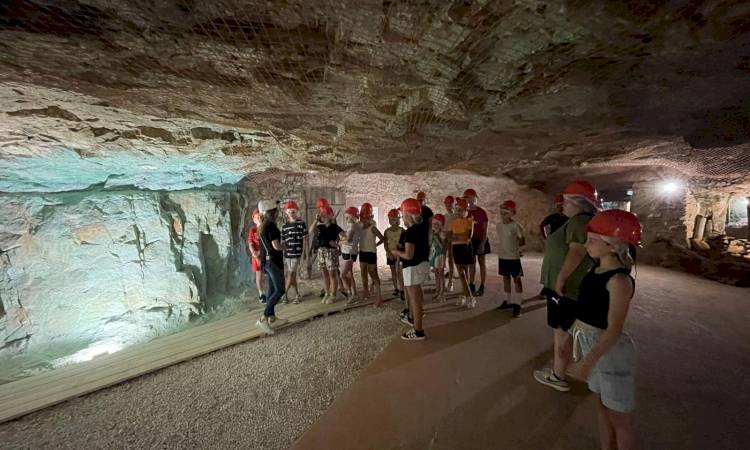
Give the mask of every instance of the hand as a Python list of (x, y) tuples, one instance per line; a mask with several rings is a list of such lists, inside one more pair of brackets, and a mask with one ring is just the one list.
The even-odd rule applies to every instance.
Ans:
[(587, 380), (593, 367), (584, 358), (584, 360), (574, 363), (569, 366), (567, 370), (567, 374), (573, 378), (583, 381)]
[(565, 283), (558, 280), (555, 285), (555, 291), (560, 297), (564, 296), (565, 287)]

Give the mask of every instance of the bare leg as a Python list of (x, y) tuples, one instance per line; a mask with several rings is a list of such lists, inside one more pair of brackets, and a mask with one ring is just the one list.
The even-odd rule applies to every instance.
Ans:
[(513, 279), (515, 290), (515, 292), (520, 295), (518, 295), (519, 299), (519, 305), (521, 302), (521, 295), (523, 292), (523, 285), (522, 278), (520, 277), (514, 277)]
[(368, 278), (368, 273), (367, 264), (360, 262), (360, 269), (362, 281), (363, 289), (363, 298), (367, 298), (370, 296)]
[(476, 258), (475, 260), (472, 264), (468, 266), (468, 272), (469, 274), (468, 279), (468, 283), (470, 284), (474, 284), (475, 280), (476, 266)]
[(435, 269), (436, 281), (436, 290), (435, 297), (438, 301), (442, 301), (444, 293), (445, 286), (444, 279), (444, 257), (440, 257)]
[(340, 275), (340, 271), (337, 268), (333, 270), (337, 273), (336, 274), (335, 276), (331, 276), (331, 291), (330, 291), (332, 296), (336, 296), (338, 294), (339, 284)]
[(420, 284), (416, 286), (410, 286), (406, 288), (407, 292), (409, 295), (410, 310), (414, 325), (414, 329), (417, 331), (423, 331), (422, 317), (423, 303), (423, 292)]
[(451, 290), (453, 286), (453, 282), (455, 263), (454, 265), (452, 245), (449, 245), (447, 254), (449, 270), (447, 284), (449, 290)]
[(478, 261), (480, 272), (480, 285), (484, 285), (486, 281), (486, 255), (483, 254), (478, 256)]
[(572, 355), (572, 336), (561, 329), (554, 329), (554, 362), (553, 369), (556, 376), (562, 379), (565, 378), (566, 371), (571, 361)]
[(607, 412), (607, 408), (602, 403), (600, 397), (597, 401), (597, 411), (600, 442), (601, 450), (616, 450), (617, 446), (614, 428), (610, 422)]
[(461, 282), (462, 290), (462, 295), (467, 298), (470, 294), (468, 283), (468, 276), (467, 272), (469, 271), (469, 267), (462, 265), (457, 265), (457, 275)]
[(381, 305), (384, 301), (382, 295), (379, 276), (377, 269), (377, 266), (372, 264), (368, 264), (368, 270), (370, 274), (370, 278), (372, 279), (372, 284), (375, 289), (377, 296), (376, 305)]
[(511, 292), (511, 278), (508, 276), (503, 275), (503, 283), (504, 291), (507, 295), (508, 294)]
[(394, 290), (399, 290), (399, 281), (398, 277), (397, 268), (395, 264), (391, 266), (389, 266), (390, 268), (392, 279), (392, 283), (394, 287)]
[(613, 427), (617, 445), (616, 448), (619, 450), (636, 450), (640, 448), (640, 446), (637, 434), (635, 430), (633, 413), (622, 413), (607, 409), (606, 414), (612, 427)]
[(263, 272), (258, 271), (260, 272), (255, 272), (256, 285), (259, 295), (261, 295), (265, 292), (264, 289), (264, 279)]

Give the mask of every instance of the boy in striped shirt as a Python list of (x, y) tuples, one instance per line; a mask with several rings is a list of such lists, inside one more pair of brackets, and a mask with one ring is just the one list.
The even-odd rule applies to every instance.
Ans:
[(295, 291), (294, 304), (299, 304), (300, 300), (300, 296), (297, 281), (297, 272), (299, 267), (299, 263), (303, 255), (307, 257), (304, 239), (308, 234), (308, 229), (306, 224), (299, 216), (299, 208), (295, 201), (287, 201), (284, 206), (284, 210), (288, 220), (282, 227), (281, 233), (282, 241), (287, 243), (284, 252), (284, 257), (286, 276), (286, 294), (281, 303), (288, 303), (288, 296), (293, 286)]

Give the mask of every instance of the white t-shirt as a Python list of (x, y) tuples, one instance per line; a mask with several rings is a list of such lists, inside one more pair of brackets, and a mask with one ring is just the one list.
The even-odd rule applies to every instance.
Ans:
[(506, 224), (501, 222), (497, 224), (496, 228), (499, 240), (499, 247), (497, 250), (498, 257), (501, 259), (520, 259), (519, 238), (524, 238), (524, 231), (521, 225), (514, 221)]
[(363, 228), (360, 222), (355, 222), (345, 229), (347, 237), (350, 231), (353, 227), (354, 231), (352, 237), (352, 242), (348, 243), (345, 238), (341, 244), (341, 252), (347, 254), (351, 254), (355, 255), (358, 254), (359, 247), (359, 243), (362, 237)]

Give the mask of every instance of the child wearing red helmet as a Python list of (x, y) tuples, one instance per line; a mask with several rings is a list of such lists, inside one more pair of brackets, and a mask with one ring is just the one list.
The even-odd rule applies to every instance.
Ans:
[(445, 243), (443, 230), (446, 220), (444, 214), (437, 214), (432, 217), (431, 224), (432, 231), (431, 236), (431, 242), (429, 260), (430, 266), (435, 274), (436, 288), (433, 298), (434, 301), (441, 302), (445, 301), (444, 291), (445, 287), (444, 281), (445, 257), (447, 245)]
[(323, 274), (325, 294), (321, 303), (327, 304), (331, 304), (339, 299), (339, 281), (338, 277), (339, 261), (339, 240), (345, 237), (344, 230), (334, 222), (334, 214), (333, 210), (330, 206), (326, 206), (320, 209), (320, 217), (322, 222), (316, 226), (316, 231), (314, 235), (317, 241), (318, 253), (318, 261), (319, 267)]
[[(503, 279), (505, 299), (498, 309), (502, 310), (512, 308), (514, 317), (520, 317), (523, 287), (522, 282), (523, 271), (521, 263), (521, 249), (525, 244), (524, 230), (518, 222), (514, 221), (513, 217), (516, 213), (516, 204), (510, 199), (502, 203), (500, 210), (501, 222), (496, 227), (499, 240), (498, 259), (498, 270)], [(515, 287), (516, 298), (514, 299), (511, 290), (511, 279)]]
[(401, 270), (396, 257), (393, 253), (398, 247), (401, 236), (404, 230), (400, 225), (400, 218), (398, 209), (391, 209), (388, 213), (388, 218), (390, 226), (384, 231), (385, 247), (387, 258), (387, 264), (390, 268), (394, 290), (394, 297), (401, 296), (402, 300), (404, 295), (403, 290), (403, 282)]
[(360, 243), (360, 251), (359, 255), (364, 297), (366, 298), (370, 296), (369, 282), (368, 278), (372, 280), (372, 285), (376, 292), (377, 296), (375, 303), (376, 307), (382, 305), (384, 301), (382, 294), (380, 280), (377, 268), (377, 247), (384, 243), (384, 237), (381, 232), (377, 229), (373, 215), (373, 206), (369, 203), (364, 203), (360, 209), (360, 223), (362, 227), (362, 233)]
[(469, 267), (475, 263), (475, 258), (472, 249), (471, 242), (474, 225), (473, 219), (467, 216), (469, 207), (467, 200), (461, 197), (456, 199), (455, 208), (455, 215), (451, 225), (450, 236), (454, 261), (456, 265), (459, 279), (462, 285), (462, 295), (456, 302), (456, 306), (465, 306), (472, 308), (476, 306), (476, 301), (469, 287)]
[(598, 395), (600, 441), (602, 448), (634, 449), (638, 447), (638, 440), (634, 425), (635, 391), (634, 368), (636, 357), (632, 340), (622, 329), (628, 314), (630, 303), (634, 293), (635, 281), (630, 274), (634, 261), (634, 247), (641, 243), (641, 225), (635, 214), (620, 210), (608, 210), (595, 215), (587, 225), (588, 236), (585, 247), (588, 254), (596, 263), (581, 281), (578, 301), (574, 303), (576, 321), (572, 329), (574, 336), (574, 357), (577, 361), (568, 368), (568, 374), (576, 378), (587, 381), (590, 390)]
[(569, 391), (571, 387), (565, 378), (566, 369), (572, 356), (572, 339), (567, 330), (572, 324), (573, 319), (564, 308), (559, 307), (561, 298), (574, 301), (578, 299), (579, 287), (583, 278), (591, 267), (592, 263), (586, 252), (585, 244), (587, 237), (586, 226), (596, 211), (599, 203), (597, 191), (592, 184), (586, 181), (578, 180), (567, 185), (563, 191), (563, 213), (569, 218), (566, 223), (546, 239), (541, 271), (541, 280), (547, 300), (547, 323), (553, 329), (554, 357), (552, 368), (534, 371), (534, 379), (540, 383), (562, 392)]
[(445, 218), (445, 223), (443, 227), (443, 235), (442, 237), (446, 243), (446, 260), (448, 268), (447, 281), (447, 290), (453, 292), (453, 279), (455, 266), (453, 258), (452, 247), (450, 244), (450, 232), (452, 223), (455, 216), (454, 208), (455, 200), (453, 196), (449, 195), (444, 198), (444, 204), (446, 211), (444, 214)]
[(476, 264), (472, 263), (469, 267), (469, 286), (472, 295), (482, 296), (484, 292), (484, 287), (486, 280), (486, 255), (491, 253), (491, 249), (487, 233), (489, 222), (488, 215), (484, 209), (476, 205), (478, 195), (474, 189), (469, 188), (464, 191), (463, 196), (466, 200), (469, 206), (468, 213), (469, 217), (472, 218), (474, 223), (471, 243), (473, 252), (480, 271), (480, 284), (479, 289), (475, 288), (475, 282)]
[(304, 240), (308, 235), (308, 231), (306, 223), (300, 218), (298, 204), (293, 201), (287, 201), (284, 205), (284, 211), (287, 217), (287, 223), (284, 224), (281, 231), (282, 239), (287, 244), (284, 253), (285, 270), (286, 280), (286, 291), (281, 303), (288, 303), (288, 297), (293, 287), (296, 293), (293, 303), (300, 304), (300, 295), (297, 280), (298, 269), (300, 260), (303, 256), (308, 257), (307, 250), (304, 244)]
[(256, 207), (252, 213), (252, 220), (254, 224), (248, 231), (247, 240), (248, 248), (251, 254), (252, 264), (252, 270), (255, 274), (256, 288), (259, 294), (259, 299), (260, 303), (265, 304), (266, 300), (266, 296), (264, 292), (264, 274), (262, 270), (259, 258), (260, 252), (260, 243), (258, 231), (258, 228), (262, 221), (262, 217), (258, 209)]
[(408, 293), (409, 311), (413, 317), (402, 317), (402, 320), (414, 328), (404, 333), (401, 338), (408, 341), (416, 341), (426, 339), (422, 324), (423, 308), (423, 295), (422, 284), (426, 281), (429, 274), (429, 265), (428, 261), (430, 248), (429, 237), (429, 222), (424, 220), (422, 216), (422, 205), (417, 199), (409, 198), (402, 202), (401, 209), (407, 229), (403, 233), (403, 238), (405, 245), (404, 251), (396, 249), (393, 254), (401, 260), (403, 267), (404, 286)]
[(349, 298), (348, 303), (354, 303), (358, 301), (356, 285), (355, 279), (353, 275), (353, 265), (357, 260), (359, 249), (359, 242), (361, 238), (362, 228), (359, 222), (359, 210), (355, 207), (348, 207), (345, 211), (345, 227), (346, 239), (341, 242), (341, 254), (343, 261), (342, 280)]

